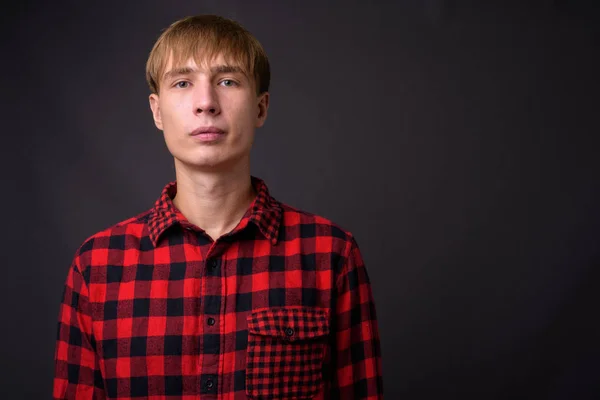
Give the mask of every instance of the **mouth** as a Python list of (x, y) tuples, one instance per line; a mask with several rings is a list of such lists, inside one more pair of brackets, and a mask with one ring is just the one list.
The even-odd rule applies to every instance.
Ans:
[(219, 139), (225, 135), (225, 131), (221, 129), (214, 127), (210, 126), (208, 127), (202, 127), (197, 129), (193, 131), (190, 135), (194, 138), (201, 141), (214, 141)]

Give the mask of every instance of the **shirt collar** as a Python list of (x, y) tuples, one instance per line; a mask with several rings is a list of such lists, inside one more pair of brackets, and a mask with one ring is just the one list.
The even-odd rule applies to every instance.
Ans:
[[(270, 195), (267, 186), (263, 180), (251, 175), (251, 182), (257, 193), (257, 195), (237, 226), (232, 233), (245, 229), (251, 223), (257, 226), (262, 234), (274, 245), (277, 243), (281, 223), (282, 211), (281, 204)], [(167, 184), (162, 191), (160, 196), (156, 201), (150, 213), (148, 220), (149, 236), (155, 248), (162, 234), (174, 225), (181, 225), (185, 226), (190, 224), (185, 217), (174, 205), (172, 200), (177, 192), (177, 183), (174, 181)]]

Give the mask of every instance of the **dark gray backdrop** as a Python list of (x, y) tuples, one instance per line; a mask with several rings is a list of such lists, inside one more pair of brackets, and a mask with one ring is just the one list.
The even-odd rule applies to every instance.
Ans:
[(172, 160), (150, 116), (143, 67), (154, 40), (170, 22), (190, 14), (215, 13), (237, 19), (259, 38), (270, 56), (273, 77), (270, 114), (266, 126), (257, 132), (252, 173), (265, 179), (276, 199), (329, 218), (355, 233), (372, 279), (381, 332), (386, 399), (506, 399), (510, 398), (583, 399), (600, 397), (599, 293), (600, 279), (600, 211), (598, 94), (599, 2), (571, 1), (503, 2), (496, 1), (298, 2), (216, 0), (212, 1), (82, 2), (22, 2), (3, 9), (2, 98), (4, 194), (3, 205), (2, 353), (1, 398), (36, 399), (50, 398), (58, 306), (67, 269), (76, 248), (91, 234), (150, 207), (165, 183), (173, 178)]

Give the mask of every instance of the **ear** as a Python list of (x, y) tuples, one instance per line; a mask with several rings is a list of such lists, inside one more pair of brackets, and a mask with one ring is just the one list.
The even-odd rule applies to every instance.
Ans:
[(150, 108), (151, 108), (153, 116), (154, 121), (156, 126), (159, 130), (163, 130), (163, 127), (161, 113), (159, 103), (159, 99), (158, 95), (153, 93), (149, 97)]
[(269, 92), (265, 92), (258, 96), (258, 113), (256, 121), (256, 128), (259, 128), (263, 126), (266, 120), (269, 104)]

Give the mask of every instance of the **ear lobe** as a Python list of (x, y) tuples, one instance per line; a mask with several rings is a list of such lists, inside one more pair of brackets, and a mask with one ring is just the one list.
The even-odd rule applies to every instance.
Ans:
[(153, 93), (149, 97), (150, 108), (151, 108), (153, 116), (154, 121), (156, 126), (159, 130), (163, 130), (162, 118), (160, 108), (158, 95), (157, 95)]

